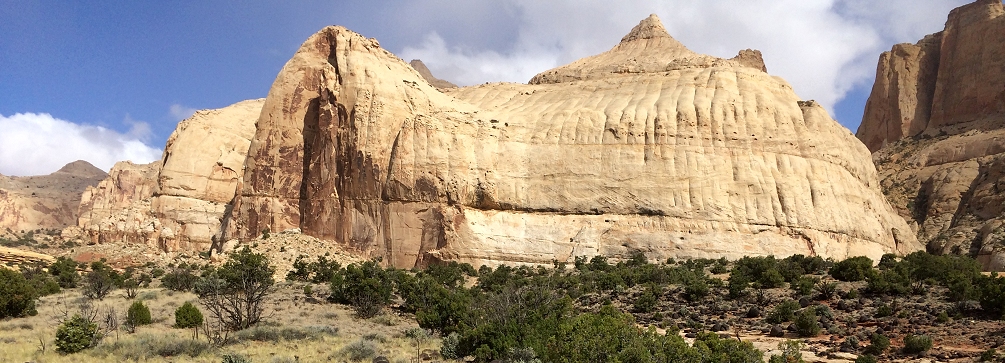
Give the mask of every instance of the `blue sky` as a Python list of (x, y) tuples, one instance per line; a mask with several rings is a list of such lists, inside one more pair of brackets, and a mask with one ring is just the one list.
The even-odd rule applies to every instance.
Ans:
[(845, 127), (856, 129), (871, 86), (879, 53), (897, 42), (915, 42), (923, 36), (940, 30), (950, 9), (966, 1), (785, 0), (696, 2), (690, 1), (628, 1), (614, 5), (598, 0), (456, 2), (440, 0), (398, 1), (298, 1), (294, 2), (152, 1), (58, 2), (0, 0), (0, 145), (0, 173), (7, 175), (46, 174), (71, 161), (83, 158), (107, 170), (115, 160), (153, 161), (178, 122), (196, 109), (219, 108), (246, 99), (264, 97), (279, 70), (306, 38), (326, 25), (342, 25), (379, 41), (383, 47), (407, 60), (420, 57), (437, 76), (465, 85), (495, 80), (525, 82), (535, 73), (611, 48), (630, 28), (650, 13), (658, 13), (672, 35), (695, 51), (728, 58), (741, 49), (754, 48), (763, 51), (769, 72), (787, 79), (802, 98), (820, 100)]

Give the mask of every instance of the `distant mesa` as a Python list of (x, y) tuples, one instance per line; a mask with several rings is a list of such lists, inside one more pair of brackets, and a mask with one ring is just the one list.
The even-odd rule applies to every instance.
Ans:
[(450, 82), (434, 77), (430, 71), (420, 59), (414, 59), (409, 62), (409, 65), (417, 71), (420, 75), (424, 79), (430, 84), (438, 89), (443, 90), (453, 88), (457, 88), (457, 86)]
[(47, 175), (21, 177), (0, 175), (0, 231), (8, 229), (16, 232), (40, 229), (61, 229), (75, 224), (82, 192), (87, 188), (95, 185), (109, 175), (86, 161), (80, 160), (67, 164), (57, 171)]

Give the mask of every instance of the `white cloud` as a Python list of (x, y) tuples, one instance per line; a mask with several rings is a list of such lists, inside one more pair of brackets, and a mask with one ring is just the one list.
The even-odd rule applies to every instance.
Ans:
[(192, 116), (197, 110), (193, 108), (187, 107), (180, 104), (172, 104), (169, 109), (170, 115), (178, 121), (186, 119)]
[[(761, 49), (770, 73), (782, 77), (791, 83), (800, 97), (816, 100), (830, 109), (854, 87), (868, 87), (872, 82), (879, 53), (900, 42), (915, 42), (926, 34), (940, 32), (950, 9), (968, 2), (964, 0), (890, 0), (879, 2), (871, 0), (806, 0), (634, 1), (614, 2), (598, 0), (505, 0), (506, 5), (515, 8), (513, 17), (519, 24), (512, 41), (506, 44), (450, 44), (444, 40), (464, 37), (430, 31), (421, 43), (404, 47), (399, 54), (405, 59), (420, 58), (436, 76), (463, 86), (493, 81), (525, 82), (539, 72), (610, 49), (636, 24), (651, 13), (656, 13), (672, 35), (693, 50), (720, 57), (733, 57), (740, 49)], [(427, 0), (414, 3), (408, 8), (411, 18), (422, 19), (424, 13), (436, 13), (440, 17), (462, 17), (470, 8), (456, 9), (439, 1)], [(436, 24), (428, 24), (422, 29), (438, 29)]]
[(99, 168), (108, 171), (117, 161), (128, 160), (138, 163), (148, 163), (159, 159), (162, 152), (145, 144), (136, 135), (149, 135), (149, 127), (146, 123), (133, 121), (132, 129), (127, 135), (100, 126), (82, 125), (55, 118), (48, 114), (19, 113), (8, 117), (0, 115), (0, 158), (0, 174), (21, 176), (50, 174), (66, 164), (78, 160), (85, 160)]

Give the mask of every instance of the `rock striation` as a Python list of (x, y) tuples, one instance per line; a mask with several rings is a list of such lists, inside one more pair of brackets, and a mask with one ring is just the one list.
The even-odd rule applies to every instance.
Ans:
[(105, 172), (84, 161), (76, 161), (66, 165), (50, 175), (22, 177), (0, 175), (0, 230), (10, 230), (16, 232), (40, 229), (61, 229), (74, 224), (77, 218), (77, 206), (85, 189), (96, 184), (108, 175)]
[(801, 101), (785, 81), (767, 74), (759, 52), (748, 50), (729, 60), (694, 53), (672, 38), (654, 15), (640, 23), (612, 50), (536, 75), (529, 84), (499, 83), (439, 91), (412, 67), (380, 47), (378, 43), (341, 27), (327, 27), (309, 38), (279, 73), (264, 103), (245, 163), (243, 187), (228, 224), (240, 239), (252, 239), (265, 230), (301, 229), (304, 234), (339, 242), (365, 256), (380, 257), (398, 267), (420, 266), (440, 259), (480, 264), (569, 262), (576, 256), (623, 256), (639, 250), (651, 258), (805, 254), (839, 258), (854, 255), (878, 256), (887, 252), (907, 253), (922, 248), (905, 222), (884, 200), (868, 150), (814, 101)]
[(949, 15), (944, 31), (927, 36), (916, 44), (898, 44), (880, 57), (876, 80), (857, 136), (873, 151), (884, 192), (898, 212), (910, 221), (919, 239), (933, 253), (956, 253), (976, 255), (988, 270), (1005, 270), (1005, 231), (1003, 211), (1005, 179), (1005, 40), (1005, 7), (1000, 0), (980, 0), (953, 10)]
[(244, 171), (243, 166), (263, 100), (246, 100), (218, 110), (202, 110), (180, 123), (167, 142), (162, 160), (144, 166), (121, 161), (112, 170), (108, 178), (84, 193), (80, 206), (79, 232), (95, 243), (119, 242), (147, 244), (168, 251), (188, 250), (207, 251), (222, 234), (235, 197), (240, 189)]

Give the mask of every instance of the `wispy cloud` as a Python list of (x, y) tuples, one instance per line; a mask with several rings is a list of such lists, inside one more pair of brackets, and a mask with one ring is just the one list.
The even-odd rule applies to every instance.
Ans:
[[(949, 11), (968, 0), (930, 0), (923, 6), (912, 0), (788, 0), (766, 1), (734, 0), (708, 1), (635, 1), (613, 2), (598, 0), (502, 0), (518, 26), (512, 28), (516, 35), (493, 37), (510, 40), (495, 44), (478, 44), (462, 34), (428, 31), (421, 42), (403, 47), (399, 53), (403, 59), (421, 58), (436, 76), (461, 85), (469, 85), (493, 81), (526, 82), (537, 73), (611, 48), (636, 24), (651, 13), (656, 13), (673, 36), (695, 51), (720, 57), (732, 57), (741, 49), (754, 48), (762, 51), (769, 73), (785, 78), (802, 98), (816, 100), (830, 109), (854, 87), (870, 87), (879, 54), (896, 43), (917, 41), (926, 34), (940, 31)], [(411, 19), (461, 18), (467, 13), (481, 13), (471, 5), (464, 7), (451, 6), (452, 2), (421, 0), (403, 6)], [(410, 24), (414, 29), (442, 29), (435, 24)], [(499, 2), (483, 2), (481, 7), (500, 6)], [(484, 32), (484, 28), (469, 31)]]
[[(138, 163), (147, 163), (159, 159), (162, 153), (160, 149), (150, 147), (142, 141), (142, 137), (150, 134), (149, 125), (143, 122), (132, 121), (131, 130), (124, 134), (99, 126), (78, 124), (68, 121), (55, 118), (48, 114), (20, 113), (10, 116), (0, 115), (0, 154), (0, 174), (21, 176), (50, 174), (66, 164), (78, 160), (85, 160), (99, 168), (108, 171), (117, 161), (128, 160)], [(131, 120), (127, 115), (127, 123)]]
[(197, 110), (193, 108), (187, 107), (180, 104), (172, 104), (169, 109), (170, 114), (176, 121), (180, 121), (188, 118), (192, 116)]

